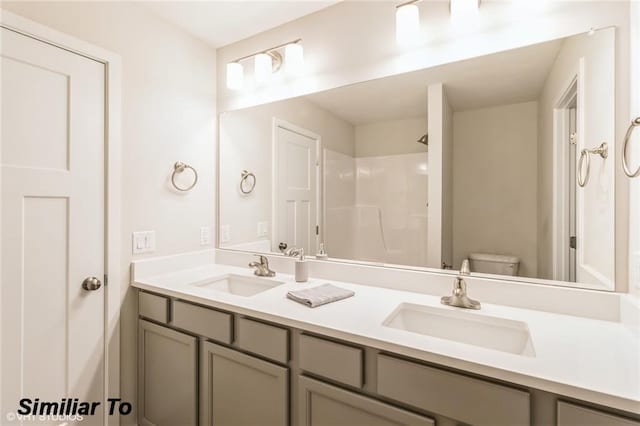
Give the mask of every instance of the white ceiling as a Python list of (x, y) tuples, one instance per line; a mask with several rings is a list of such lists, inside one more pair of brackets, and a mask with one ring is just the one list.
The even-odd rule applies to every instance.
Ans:
[(444, 83), (449, 103), (454, 111), (460, 111), (507, 104), (532, 101), (537, 99), (562, 43), (562, 39), (549, 42), (467, 60), (414, 72), (352, 85), (310, 95), (304, 98), (356, 125), (395, 119), (418, 117), (427, 117), (427, 86), (432, 83), (440, 82)]
[(332, 5), (340, 0), (335, 0), (257, 1), (236, 0), (216, 1), (204, 1), (156, 1), (140, 2), (139, 4), (165, 20), (179, 27), (216, 48), (227, 45), (278, 26)]

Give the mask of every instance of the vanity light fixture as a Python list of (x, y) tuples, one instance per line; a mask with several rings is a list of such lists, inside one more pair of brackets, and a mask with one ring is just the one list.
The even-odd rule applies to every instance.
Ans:
[(450, 0), (450, 11), (452, 19), (464, 18), (471, 17), (475, 16), (478, 12), (479, 8), (479, 0)]
[(414, 45), (419, 42), (420, 36), (420, 24), (419, 9), (417, 5), (418, 0), (413, 0), (396, 6), (396, 41), (399, 45), (404, 47)]
[[(262, 84), (269, 81), (273, 73), (277, 72), (282, 67), (283, 62), (289, 74), (296, 75), (300, 74), (304, 67), (304, 59), (303, 48), (300, 43), (303, 39), (297, 39), (292, 41), (275, 46), (274, 47), (239, 58), (227, 64), (227, 87), (231, 90), (239, 90), (243, 88), (244, 84), (244, 71), (241, 62), (253, 58), (254, 62), (254, 78), (257, 84)], [(284, 60), (279, 50), (284, 50), (285, 56)]]
[(263, 83), (267, 82), (270, 78), (273, 72), (273, 58), (267, 53), (260, 53), (254, 56), (254, 76), (257, 83)]
[(290, 43), (285, 46), (285, 69), (289, 74), (294, 75), (299, 75), (302, 73), (304, 66), (304, 50), (301, 44), (297, 43)]

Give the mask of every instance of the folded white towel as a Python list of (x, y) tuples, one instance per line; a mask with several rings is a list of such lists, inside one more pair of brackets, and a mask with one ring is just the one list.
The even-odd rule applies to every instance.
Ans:
[(354, 291), (344, 289), (328, 284), (324, 284), (316, 287), (302, 290), (288, 292), (287, 297), (295, 301), (306, 305), (312, 308), (354, 296)]

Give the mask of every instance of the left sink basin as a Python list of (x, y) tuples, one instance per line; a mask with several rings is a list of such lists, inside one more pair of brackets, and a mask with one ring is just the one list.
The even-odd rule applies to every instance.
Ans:
[(237, 295), (246, 297), (250, 297), (278, 286), (284, 284), (284, 282), (255, 277), (252, 277), (230, 274), (214, 280), (201, 281), (191, 285), (209, 290)]

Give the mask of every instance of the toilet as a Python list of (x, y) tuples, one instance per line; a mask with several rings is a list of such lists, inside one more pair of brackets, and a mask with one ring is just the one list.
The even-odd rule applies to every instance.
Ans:
[(514, 276), (518, 275), (520, 259), (515, 256), (497, 254), (477, 253), (471, 253), (469, 256), (470, 268), (472, 272)]

